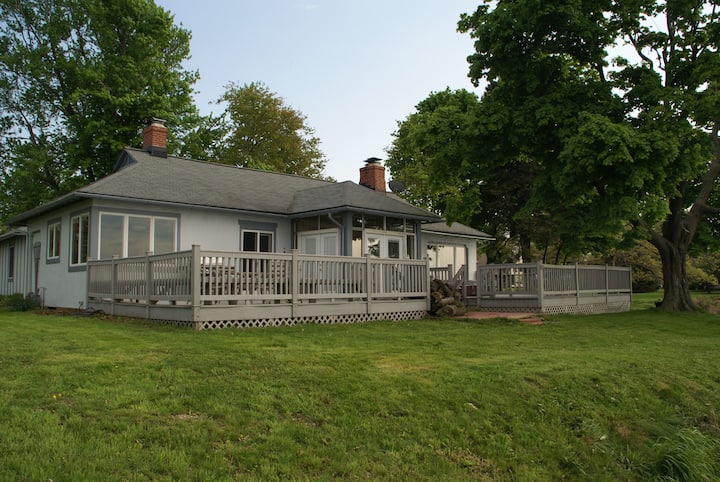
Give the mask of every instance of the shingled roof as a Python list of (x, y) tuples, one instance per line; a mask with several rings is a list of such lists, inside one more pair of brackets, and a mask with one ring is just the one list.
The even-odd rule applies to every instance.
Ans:
[(19, 224), (37, 215), (84, 198), (98, 198), (148, 202), (210, 208), (242, 212), (263, 213), (296, 217), (305, 214), (346, 210), (392, 215), (399, 215), (424, 221), (438, 221), (440, 217), (412, 205), (388, 193), (377, 192), (350, 182), (337, 183), (299, 176), (230, 166), (216, 163), (169, 156), (165, 158), (153, 156), (145, 150), (126, 148), (121, 155), (114, 173), (102, 179), (27, 212), (10, 221), (14, 224)]
[(422, 227), (423, 232), (429, 233), (448, 234), (456, 236), (481, 240), (494, 240), (495, 238), (488, 234), (458, 222), (456, 222), (449, 224), (444, 221), (436, 222), (424, 224)]

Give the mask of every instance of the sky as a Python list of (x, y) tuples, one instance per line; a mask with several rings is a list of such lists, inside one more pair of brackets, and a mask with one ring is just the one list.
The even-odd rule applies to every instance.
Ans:
[(323, 0), (155, 0), (174, 15), (176, 23), (191, 31), (191, 59), (185, 64), (186, 68), (199, 71), (200, 79), (195, 85), (197, 106), (203, 114), (220, 114), (224, 108), (216, 103), (230, 81), (240, 85), (261, 81), (289, 106), (305, 115), (307, 124), (321, 141), (320, 147), (327, 159), (325, 174), (339, 181), (358, 181), (360, 169), (369, 156), (385, 159), (398, 123), (414, 112), (415, 106), (433, 92), (463, 88), (480, 93), (468, 79), (467, 56), (473, 53), (473, 42), (469, 35), (456, 32), (461, 13), (472, 13), (480, 2), (467, 0), (367, 0), (361, 1)]

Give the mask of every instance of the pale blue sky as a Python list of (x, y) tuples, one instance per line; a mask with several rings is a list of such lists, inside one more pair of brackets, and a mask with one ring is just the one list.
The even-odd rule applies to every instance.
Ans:
[(366, 158), (374, 156), (384, 159), (398, 122), (414, 111), (414, 106), (434, 91), (462, 88), (474, 89), (467, 76), (468, 68), (466, 58), (473, 50), (471, 37), (456, 31), (459, 14), (473, 12), (479, 2), (468, 0), (371, 0), (351, 2), (339, 0), (155, 0), (173, 13), (176, 21), (192, 32), (190, 68), (199, 70), (201, 78), (196, 85), (196, 103), (203, 113), (223, 111), (220, 106), (208, 104), (221, 96), (228, 81), (243, 84), (260, 80), (292, 107), (306, 115), (308, 125), (314, 128), (328, 161), (325, 172), (339, 181), (358, 181), (358, 170)]

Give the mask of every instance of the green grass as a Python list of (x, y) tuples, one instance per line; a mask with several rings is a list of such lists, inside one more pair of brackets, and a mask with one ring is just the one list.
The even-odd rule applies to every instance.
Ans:
[(551, 317), (545, 325), (528, 325), (513, 321), (434, 320), (200, 332), (134, 321), (0, 312), (0, 480), (274, 480), (278, 479), (485, 480), (537, 481), (542, 480), (718, 480), (720, 445), (720, 316), (707, 314), (670, 314), (646, 309), (611, 315)]

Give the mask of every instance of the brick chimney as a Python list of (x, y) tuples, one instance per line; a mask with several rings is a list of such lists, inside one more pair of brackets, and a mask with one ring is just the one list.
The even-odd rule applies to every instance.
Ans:
[(167, 128), (165, 125), (165, 120), (157, 118), (154, 118), (150, 121), (149, 125), (145, 127), (142, 134), (143, 138), (143, 149), (149, 152), (151, 155), (159, 157), (167, 157)]
[(360, 185), (367, 187), (380, 192), (386, 192), (385, 171), (385, 167), (380, 162), (380, 158), (370, 157), (365, 162), (365, 166), (360, 169)]

